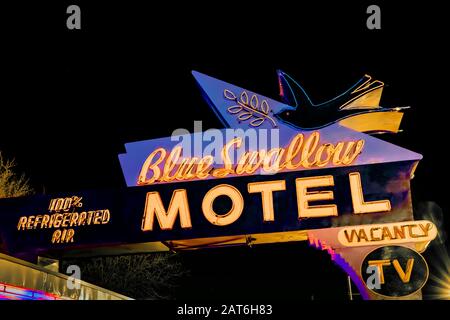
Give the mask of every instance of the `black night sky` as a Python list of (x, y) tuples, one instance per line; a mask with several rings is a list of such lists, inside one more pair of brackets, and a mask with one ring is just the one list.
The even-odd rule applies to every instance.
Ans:
[[(195, 70), (273, 98), (278, 99), (277, 69), (282, 69), (297, 79), (317, 102), (329, 99), (346, 89), (366, 73), (386, 83), (381, 104), (387, 106), (411, 106), (402, 123), (403, 132), (395, 136), (385, 134), (382, 138), (423, 155), (412, 184), (413, 203), (417, 207), (425, 201), (434, 201), (443, 209), (445, 230), (449, 225), (447, 196), (447, 135), (448, 116), (447, 85), (448, 53), (445, 10), (436, 6), (423, 7), (411, 1), (396, 6), (380, 3), (382, 14), (382, 30), (366, 29), (367, 3), (338, 5), (320, 1), (308, 6), (288, 1), (270, 5), (221, 2), (212, 6), (212, 2), (170, 2), (160, 7), (148, 1), (146, 5), (137, 2), (77, 1), (82, 11), (82, 31), (67, 30), (65, 9), (70, 2), (25, 3), (2, 6), (2, 29), (0, 150), (8, 157), (15, 157), (19, 171), (25, 172), (37, 192), (53, 192), (103, 188), (119, 188), (125, 186), (117, 155), (124, 151), (124, 143), (168, 136), (177, 128), (193, 129), (193, 120), (202, 120), (204, 129), (221, 127), (220, 123), (203, 99), (190, 72)], [(316, 252), (305, 243), (247, 248), (212, 250), (186, 254), (186, 261), (193, 274), (180, 291), (179, 297), (221, 298), (230, 296), (281, 299), (347, 299), (347, 279), (345, 274), (331, 263), (325, 252)]]

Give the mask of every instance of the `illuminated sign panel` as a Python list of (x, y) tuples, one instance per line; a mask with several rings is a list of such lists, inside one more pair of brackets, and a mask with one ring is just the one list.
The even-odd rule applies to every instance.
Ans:
[(326, 143), (320, 145), (320, 132), (312, 132), (306, 139), (302, 133), (297, 135), (291, 140), (286, 148), (274, 148), (267, 150), (248, 151), (241, 154), (234, 165), (230, 153), (239, 149), (243, 143), (244, 137), (238, 137), (225, 144), (220, 153), (220, 163), (224, 163), (222, 167), (213, 169), (214, 157), (210, 155), (202, 157), (182, 158), (183, 148), (178, 146), (172, 149), (169, 154), (164, 148), (159, 148), (150, 153), (142, 166), (137, 184), (146, 185), (158, 182), (167, 182), (197, 179), (205, 179), (210, 177), (221, 178), (231, 175), (243, 175), (258, 172), (265, 174), (271, 174), (290, 170), (325, 167), (330, 164), (337, 166), (343, 166), (352, 164), (362, 151), (364, 144), (364, 140), (340, 142), (336, 144)]
[[(427, 264), (422, 255), (415, 251), (409, 248), (400, 246), (386, 246), (374, 250), (367, 255), (364, 260), (361, 267), (362, 274), (371, 291), (379, 295), (387, 297), (400, 297), (412, 295), (420, 290), (425, 284), (428, 278), (429, 272)], [(369, 269), (373, 271), (369, 272), (364, 272)]]
[(379, 106), (383, 83), (365, 76), (345, 93), (323, 104), (313, 104), (302, 88), (284, 72), (278, 72), (282, 103), (197, 72), (192, 72), (205, 98), (224, 125), (225, 129), (190, 132), (181, 131), (170, 137), (127, 143), (119, 159), (127, 186), (124, 190), (113, 190), (80, 192), (75, 196), (39, 196), (28, 199), (5, 199), (0, 207), (0, 213), (5, 217), (2, 237), (6, 238), (9, 252), (19, 254), (34, 252), (161, 242), (174, 249), (236, 243), (244, 239), (246, 244), (255, 239), (260, 243), (306, 240), (318, 248), (328, 250), (333, 258), (351, 275), (365, 298), (376, 298), (377, 291), (367, 291), (361, 273), (361, 265), (365, 255), (376, 246), (398, 243), (422, 252), (437, 233), (436, 226), (427, 221), (414, 221), (411, 201), (410, 180), (422, 156), (367, 134), (398, 131), (404, 108), (383, 108)]
[[(360, 110), (354, 105), (350, 110), (344, 109), (342, 114), (335, 115), (335, 120), (314, 128), (299, 128), (294, 120), (290, 121), (286, 120), (286, 114), (292, 114), (296, 109), (291, 106), (197, 72), (193, 72), (205, 98), (226, 128), (232, 128), (231, 133), (225, 129), (191, 133), (185, 132), (176, 136), (129, 143), (125, 145), (126, 153), (118, 155), (127, 185), (131, 187), (146, 184), (164, 183), (185, 180), (220, 178), (224, 174), (229, 177), (247, 174), (265, 174), (264, 161), (273, 165), (265, 168), (277, 171), (297, 171), (346, 166), (421, 160), (421, 155), (352, 129), (354, 124), (358, 129), (369, 130), (361, 127), (361, 122), (351, 119), (370, 116), (370, 120), (363, 121), (375, 131), (389, 131), (389, 121), (379, 116), (388, 114), (399, 115), (397, 121), (401, 120), (402, 108), (389, 108), (364, 107)], [(252, 119), (263, 110), (267, 111), (271, 118), (256, 125), (251, 123), (248, 113), (239, 119), (240, 113), (232, 113), (239, 108), (245, 110), (244, 106), (253, 110)], [(235, 156), (228, 159), (238, 170), (237, 165), (241, 164), (238, 173), (234, 170), (222, 170), (208, 171), (216, 164), (223, 169), (229, 152)], [(249, 149), (244, 143), (250, 138), (255, 139), (257, 148)], [(243, 168), (252, 160), (256, 162), (263, 162), (258, 166)], [(295, 167), (289, 165), (291, 156), (297, 159), (303, 157), (303, 161), (295, 161)], [(230, 92), (236, 93), (236, 101), (230, 100)], [(216, 149), (216, 141), (221, 141)], [(178, 170), (181, 166), (182, 175)], [(321, 113), (320, 109), (314, 111)]]
[[(39, 243), (46, 246), (50, 244), (54, 228), (65, 226), (75, 231), (74, 241), (51, 244), (56, 247), (94, 243), (142, 242), (250, 234), (315, 229), (339, 226), (402, 221), (411, 219), (411, 209), (409, 183), (393, 174), (401, 171), (408, 175), (414, 164), (405, 162), (394, 165), (379, 164), (358, 169), (352, 167), (323, 169), (317, 172), (309, 171), (284, 172), (273, 175), (251, 175), (240, 177), (161, 184), (101, 192), (96, 191), (76, 193), (83, 199), (83, 207), (73, 211), (47, 214), (54, 224), (45, 224), (46, 211), (53, 196), (40, 196), (38, 201), (30, 199), (28, 203), (22, 199), (8, 199), (3, 202), (11, 202), (6, 216), (15, 228), (8, 231), (15, 241), (11, 241), (11, 249), (18, 244), (31, 247)], [(374, 206), (381, 206), (378, 213), (362, 213)], [(233, 200), (234, 210), (228, 214)], [(358, 171), (357, 179), (350, 179)], [(223, 197), (229, 197), (228, 201), (223, 201)], [(319, 187), (322, 191), (314, 192)]]
[(374, 224), (344, 228), (339, 231), (338, 238), (341, 244), (351, 247), (356, 246), (360, 246), (403, 243), (408, 242), (425, 242), (433, 240), (437, 235), (437, 228), (431, 221), (409, 221), (408, 222), (404, 222), (385, 224)]
[(74, 196), (71, 197), (50, 199), (49, 209), (49, 214), (40, 214), (24, 216), (20, 217), (17, 226), (18, 231), (42, 229), (55, 229), (52, 236), (51, 241), (53, 243), (73, 243), (74, 239), (75, 231), (74, 227), (78, 227), (94, 225), (107, 224), (110, 219), (110, 214), (109, 209), (82, 211), (84, 210), (78, 211), (83, 206), (82, 197)]

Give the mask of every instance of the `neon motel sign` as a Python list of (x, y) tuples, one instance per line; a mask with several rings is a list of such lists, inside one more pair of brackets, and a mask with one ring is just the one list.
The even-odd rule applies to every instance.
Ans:
[[(365, 281), (369, 278), (361, 266), (373, 266), (387, 251), (376, 249), (392, 245), (401, 246), (393, 251), (416, 260), (437, 234), (436, 226), (429, 221), (414, 221), (411, 199), (410, 181), (422, 156), (377, 138), (376, 132), (397, 133), (405, 108), (383, 108), (379, 104), (384, 84), (366, 75), (348, 90), (334, 99), (321, 104), (315, 104), (298, 83), (285, 73), (278, 72), (281, 102), (275, 100), (197, 72), (192, 72), (204, 97), (224, 125), (223, 129), (180, 134), (168, 137), (128, 143), (119, 158), (127, 188), (122, 190), (86, 191), (71, 195), (43, 196), (21, 201), (7, 200), (0, 208), (9, 212), (0, 230), (6, 239), (9, 252), (16, 255), (35, 254), (49, 251), (56, 252), (108, 247), (115, 252), (141, 244), (162, 243), (172, 249), (177, 250), (236, 244), (266, 243), (308, 240), (312, 246), (329, 252), (333, 260), (351, 276), (364, 298), (371, 299), (407, 297), (420, 299), (420, 288), (393, 293), (385, 289), (370, 289)], [(398, 256), (396, 270), (402, 270), (423, 284), (426, 280), (424, 267), (419, 274)], [(392, 281), (399, 281), (393, 273)]]
[[(340, 106), (342, 115), (313, 129), (297, 128), (294, 123), (283, 120), (282, 115), (297, 111), (292, 106), (286, 105), (199, 73), (192, 72), (212, 108), (227, 127), (243, 129), (280, 130), (280, 145), (274, 148), (239, 151), (245, 139), (244, 134), (227, 141), (215, 156), (202, 153), (203, 145), (197, 154), (190, 148), (186, 153), (192, 156), (183, 156), (186, 150), (168, 139), (158, 139), (126, 145), (128, 152), (119, 156), (128, 186), (145, 186), (167, 183), (201, 180), (218, 180), (222, 178), (295, 172), (325, 168), (338, 168), (377, 163), (419, 160), (421, 156), (376, 139), (368, 135), (346, 128), (346, 126), (362, 128), (361, 121), (366, 122), (366, 131), (397, 131), (403, 108), (386, 109), (378, 106), (383, 83), (366, 76), (353, 88), (357, 94)], [(339, 212), (337, 205), (332, 203), (335, 197), (332, 188), (336, 187), (333, 175), (321, 175), (319, 170), (318, 175), (296, 178), (294, 183), (287, 184), (285, 180), (270, 179), (246, 184), (246, 194), (260, 194), (262, 207), (261, 218), (265, 222), (275, 221), (273, 194), (284, 192), (287, 188), (294, 189), (297, 202), (296, 216), (300, 219), (338, 216)], [(156, 220), (162, 230), (172, 230), (179, 215), (181, 228), (192, 228), (191, 211), (187, 189), (178, 189), (173, 192), (168, 208), (164, 206), (158, 191), (147, 192), (142, 231), (152, 231)], [(221, 184), (213, 187), (205, 193), (200, 208), (195, 208), (195, 212), (201, 211), (208, 222), (223, 227), (233, 223), (241, 216), (244, 209), (244, 198), (242, 193), (231, 184)], [(346, 174), (353, 214), (377, 213), (390, 212), (391, 206), (389, 198), (372, 201), (365, 200), (361, 175), (356, 166)], [(213, 210), (214, 201), (221, 196), (227, 196), (233, 204), (228, 212), (219, 214)], [(394, 121), (394, 125), (388, 121), (377, 123), (381, 114)], [(285, 74), (280, 74), (280, 89), (284, 91)], [(193, 134), (186, 139), (195, 141), (197, 137)], [(409, 166), (409, 175), (413, 174), (414, 166)], [(328, 201), (328, 204), (312, 204), (319, 201)], [(152, 150), (142, 155), (141, 150)], [(236, 157), (229, 156), (238, 152)]]
[[(320, 144), (320, 136), (319, 132), (313, 132), (306, 140), (303, 134), (296, 135), (289, 144), (287, 148), (277, 148), (244, 153), (234, 167), (229, 156), (229, 150), (234, 147), (238, 149), (242, 142), (242, 138), (235, 138), (224, 146), (221, 153), (223, 164), (220, 168), (212, 169), (213, 159), (212, 155), (201, 158), (188, 158), (180, 159), (181, 147), (175, 147), (169, 154), (163, 148), (159, 148), (152, 152), (143, 164), (137, 184), (151, 184), (155, 182), (169, 182), (177, 180), (205, 179), (209, 177), (222, 178), (231, 175), (252, 174), (259, 170), (264, 172), (273, 174), (283, 171), (294, 171), (300, 167), (306, 168), (323, 167), (331, 163), (335, 165), (351, 165), (362, 151), (364, 144), (364, 140), (341, 142), (334, 144)], [(168, 209), (165, 209), (158, 191), (147, 193), (146, 203), (142, 227), (142, 231), (151, 231), (156, 217), (162, 230), (171, 230), (179, 214), (182, 228), (191, 228), (190, 210), (186, 189), (176, 189), (173, 194)], [(331, 216), (338, 216), (338, 210), (336, 204), (316, 205), (310, 205), (310, 202), (334, 199), (333, 191), (329, 190), (321, 191), (310, 191), (311, 188), (334, 187), (334, 179), (332, 175), (296, 178), (294, 187), (296, 191), (298, 207), (298, 219)], [(229, 184), (220, 184), (208, 191), (203, 198), (201, 210), (206, 219), (214, 225), (225, 226), (232, 223), (238, 219), (244, 210), (244, 199), (240, 191)], [(348, 174), (353, 210), (355, 214), (390, 211), (390, 200), (385, 200), (366, 202), (364, 199), (360, 174), (356, 171)], [(273, 192), (282, 192), (286, 190), (286, 180), (270, 180), (269, 181), (253, 182), (247, 184), (247, 192), (261, 194), (263, 222), (274, 221)], [(232, 203), (232, 207), (226, 214), (217, 214), (213, 208), (213, 202), (220, 196), (228, 196)], [(147, 177), (151, 171), (151, 178)]]
[[(285, 73), (279, 72), (280, 93), (289, 106), (199, 73), (193, 73), (206, 99), (226, 127), (241, 128), (276, 129), (280, 131), (280, 146), (265, 149), (247, 150), (232, 158), (228, 153), (240, 150), (244, 137), (237, 137), (226, 142), (217, 154), (221, 166), (214, 166), (217, 156), (198, 154), (183, 158), (183, 147), (178, 146), (158, 147), (148, 140), (147, 147), (152, 151), (141, 163), (139, 171), (129, 170), (129, 159), (139, 156), (139, 151), (131, 144), (126, 146), (127, 153), (120, 157), (127, 184), (142, 186), (181, 181), (216, 180), (231, 177), (274, 174), (275, 176), (244, 184), (244, 193), (230, 183), (221, 183), (202, 193), (201, 208), (195, 207), (195, 213), (201, 212), (208, 222), (219, 227), (226, 227), (238, 221), (246, 209), (245, 199), (257, 194), (260, 199), (260, 219), (267, 224), (273, 223), (279, 215), (295, 215), (300, 222), (316, 218), (339, 217), (340, 209), (357, 217), (345, 219), (349, 226), (357, 221), (371, 223), (345, 228), (345, 220), (332, 220), (329, 236), (323, 236), (327, 231), (315, 225), (307, 234), (310, 242), (317, 247), (329, 251), (333, 258), (354, 271), (350, 272), (365, 298), (390, 297), (371, 290), (361, 282), (361, 253), (381, 245), (403, 244), (421, 252), (437, 234), (436, 227), (429, 221), (413, 222), (409, 184), (421, 156), (377, 139), (366, 133), (390, 132), (395, 133), (399, 130), (404, 108), (381, 108), (379, 104), (384, 84), (366, 76), (346, 92), (327, 103), (314, 105), (301, 87)], [(187, 189), (180, 188), (173, 191), (168, 208), (164, 206), (158, 191), (147, 192), (141, 231), (152, 232), (157, 221), (161, 230), (172, 230), (179, 215), (180, 228), (190, 229), (194, 227), (191, 221), (191, 210)], [(275, 201), (286, 201), (281, 194), (291, 189), (287, 198), (295, 198), (296, 208), (280, 212), (274, 209)], [(411, 281), (413, 259), (409, 259), (404, 272), (396, 258), (395, 267), (405, 284)], [(385, 176), (379, 192), (370, 187), (369, 200), (365, 198), (364, 184), (376, 183), (373, 175)], [(214, 209), (214, 202), (225, 195), (232, 202), (228, 211), (219, 213)], [(288, 179), (277, 179), (275, 174), (286, 173), (294, 176), (303, 170), (315, 174)], [(404, 296), (420, 295), (418, 286), (416, 291), (403, 292)], [(424, 284), (427, 277), (417, 275)], [(357, 247), (367, 248), (354, 254)], [(339, 175), (339, 183), (335, 184), (335, 174)], [(368, 265), (374, 265), (379, 260), (373, 260)], [(377, 275), (384, 279), (382, 273)]]

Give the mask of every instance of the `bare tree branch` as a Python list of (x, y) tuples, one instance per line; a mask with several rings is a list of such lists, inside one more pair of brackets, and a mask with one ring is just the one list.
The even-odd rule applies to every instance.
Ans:
[(35, 193), (29, 184), (29, 180), (23, 175), (18, 176), (13, 170), (16, 165), (14, 159), (10, 160), (4, 158), (0, 151), (0, 198), (20, 197)]
[(121, 256), (101, 257), (80, 259), (68, 261), (64, 261), (64, 265), (75, 264), (81, 268), (82, 279), (92, 283), (131, 297), (138, 299), (160, 300), (171, 299), (178, 284), (180, 279), (187, 274), (178, 258), (177, 254), (169, 253), (154, 253), (150, 254), (141, 254)]

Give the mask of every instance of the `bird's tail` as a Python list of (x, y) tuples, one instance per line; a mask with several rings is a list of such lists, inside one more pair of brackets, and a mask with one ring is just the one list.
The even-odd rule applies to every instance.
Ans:
[(350, 95), (350, 99), (342, 105), (340, 106), (339, 110), (360, 109), (375, 109), (380, 108), (380, 102), (384, 85), (384, 83), (378, 80), (372, 80), (371, 76), (366, 74), (357, 84), (352, 87)]

